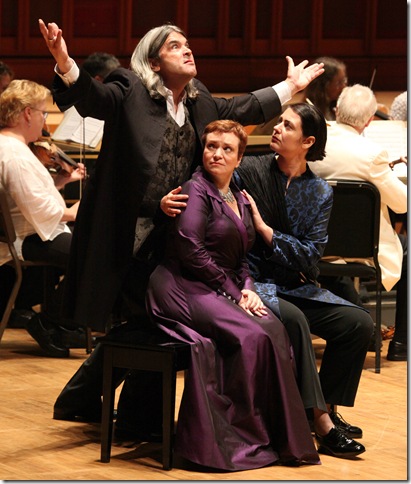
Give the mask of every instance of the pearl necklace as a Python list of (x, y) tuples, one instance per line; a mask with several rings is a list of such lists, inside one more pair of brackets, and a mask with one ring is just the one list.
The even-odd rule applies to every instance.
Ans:
[(233, 203), (235, 200), (235, 198), (230, 188), (228, 188), (228, 191), (225, 195), (219, 188), (218, 190), (220, 195), (223, 200), (224, 201), (228, 203)]

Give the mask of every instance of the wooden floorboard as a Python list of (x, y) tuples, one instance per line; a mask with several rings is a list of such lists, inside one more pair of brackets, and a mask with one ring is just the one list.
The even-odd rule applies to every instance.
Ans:
[[(52, 419), (53, 404), (61, 389), (86, 357), (84, 350), (72, 350), (70, 359), (54, 359), (42, 357), (37, 345), (23, 329), (6, 329), (0, 348), (0, 392), (2, 407), (0, 415), (0, 480), (117, 480), (274, 480), (279, 481), (295, 480), (407, 480), (407, 362), (390, 362), (385, 359), (389, 341), (384, 341), (381, 374), (374, 374), (374, 354), (368, 352), (355, 408), (340, 408), (346, 420), (363, 428), (365, 437), (361, 441), (368, 451), (352, 461), (322, 455), (322, 465), (294, 468), (275, 466), (254, 470), (230, 473), (203, 470), (176, 457), (174, 469), (165, 472), (161, 465), (161, 446), (157, 444), (145, 444), (138, 446), (113, 445), (111, 463), (100, 463), (100, 436), (99, 425), (58, 421)], [(318, 338), (312, 342), (320, 359), (324, 342)], [(178, 403), (180, 400), (183, 387), (183, 375), (178, 376)]]

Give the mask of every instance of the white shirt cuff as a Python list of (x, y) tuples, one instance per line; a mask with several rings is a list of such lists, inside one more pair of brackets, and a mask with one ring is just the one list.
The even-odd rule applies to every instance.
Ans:
[(67, 86), (70, 86), (76, 82), (78, 78), (80, 73), (78, 65), (76, 64), (74, 60), (73, 59), (73, 64), (70, 70), (65, 74), (61, 74), (57, 65), (55, 66), (54, 70), (56, 74), (60, 77)]
[(291, 91), (286, 81), (281, 81), (281, 82), (271, 87), (276, 91), (282, 106), (284, 104), (292, 98), (291, 93)]

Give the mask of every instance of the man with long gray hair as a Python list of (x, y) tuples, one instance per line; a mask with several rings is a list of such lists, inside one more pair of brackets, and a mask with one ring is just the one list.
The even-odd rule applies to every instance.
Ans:
[[(96, 330), (105, 330), (112, 315), (121, 304), (121, 315), (129, 322), (113, 329), (111, 337), (120, 337), (129, 331), (142, 326), (147, 318), (144, 300), (148, 278), (156, 263), (163, 247), (162, 230), (160, 200), (169, 191), (163, 210), (170, 215), (178, 213), (175, 202), (186, 197), (179, 194), (181, 188), (173, 189), (188, 179), (194, 168), (201, 163), (201, 136), (206, 125), (215, 119), (232, 119), (244, 125), (264, 123), (280, 113), (281, 105), (323, 72), (321, 63), (308, 66), (306, 60), (295, 66), (291, 57), (287, 57), (288, 69), (286, 80), (274, 86), (230, 99), (214, 98), (203, 84), (195, 78), (197, 73), (194, 57), (185, 34), (178, 26), (167, 24), (150, 30), (141, 40), (132, 55), (130, 69), (119, 68), (110, 73), (103, 84), (94, 80), (70, 58), (61, 30), (55, 23), (46, 24), (39, 19), (41, 33), (57, 64), (53, 90), (54, 99), (62, 111), (74, 105), (82, 116), (90, 116), (105, 120), (105, 130), (94, 176), (90, 177), (82, 199), (73, 235), (72, 248), (67, 276), (67, 303), (63, 309), (66, 314)], [(99, 420), (101, 412), (102, 372), (102, 351), (99, 345), (64, 388), (55, 405), (54, 418)], [(148, 427), (161, 413), (161, 399), (145, 398), (140, 409), (135, 401), (130, 405), (132, 416), (142, 420), (132, 425), (143, 433), (153, 431)], [(127, 379), (121, 401), (128, 387)], [(119, 417), (123, 406), (119, 403)], [(121, 373), (118, 383), (125, 377)]]

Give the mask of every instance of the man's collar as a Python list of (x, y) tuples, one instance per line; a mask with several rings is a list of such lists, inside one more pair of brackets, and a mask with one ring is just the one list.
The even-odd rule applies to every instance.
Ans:
[[(164, 86), (167, 93), (167, 100), (171, 98), (173, 101), (173, 92), (171, 90)], [(181, 102), (185, 102), (187, 98), (187, 93), (185, 89), (184, 89), (182, 98), (178, 101)]]

